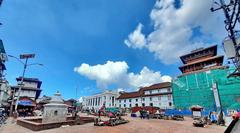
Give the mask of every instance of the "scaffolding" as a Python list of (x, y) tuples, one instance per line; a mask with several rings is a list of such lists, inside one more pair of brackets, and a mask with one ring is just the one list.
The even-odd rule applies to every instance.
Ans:
[(214, 83), (217, 83), (220, 97), (223, 109), (227, 109), (233, 104), (237, 102), (240, 102), (240, 77), (232, 77), (228, 78), (227, 76), (235, 69), (231, 68), (223, 67), (225, 68), (211, 69), (206, 71), (198, 72), (190, 74), (182, 75), (173, 80), (172, 84), (173, 94), (174, 104), (177, 109), (188, 109), (193, 105), (198, 105), (202, 106), (206, 109), (216, 109), (212, 87)]

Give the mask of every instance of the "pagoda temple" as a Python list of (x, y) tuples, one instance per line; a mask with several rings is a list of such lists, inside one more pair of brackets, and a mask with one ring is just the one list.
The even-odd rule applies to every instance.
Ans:
[(178, 68), (182, 71), (181, 72), (185, 74), (186, 73), (197, 72), (195, 71), (202, 70), (212, 68), (217, 68), (222, 66), (223, 62), (224, 56), (217, 56), (217, 45), (216, 45), (205, 48), (200, 48), (192, 51), (188, 54), (181, 56), (180, 58), (183, 63), (183, 65)]

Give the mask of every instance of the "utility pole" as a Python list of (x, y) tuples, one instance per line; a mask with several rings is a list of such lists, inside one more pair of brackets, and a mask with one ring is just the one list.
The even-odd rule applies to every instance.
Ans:
[(227, 56), (230, 55), (227, 53), (232, 53), (232, 55), (228, 57), (228, 59), (232, 59), (232, 61), (236, 68), (236, 70), (231, 74), (228, 76), (240, 76), (240, 45), (238, 40), (240, 39), (240, 36), (237, 36), (239, 31), (235, 30), (237, 22), (240, 23), (240, 0), (230, 0), (230, 4), (226, 4), (224, 0), (219, 0), (219, 3), (215, 1), (213, 2), (220, 7), (217, 8), (213, 8), (213, 6), (210, 10), (213, 12), (222, 9), (224, 13), (226, 21), (225, 19), (224, 23), (225, 21), (225, 29), (227, 30), (229, 39), (232, 41), (230, 42), (223, 42), (224, 46)]
[(76, 87), (76, 100), (78, 100), (78, 87)]
[[(38, 65), (43, 66), (43, 65), (38, 63), (28, 64), (28, 59), (36, 57), (35, 56), (35, 54), (22, 54), (21, 53), (20, 58), (19, 60), (19, 58), (15, 57), (16, 56), (8, 55), (8, 56), (16, 59), (23, 64), (24, 69), (23, 70), (22, 77), (21, 75), (21, 80), (19, 86), (18, 92), (17, 94), (17, 98), (15, 104), (15, 113), (17, 113), (17, 111), (20, 95), (21, 91), (23, 86), (24, 86), (23, 81), (24, 81), (25, 73), (28, 65), (29, 66), (34, 65)], [(10, 111), (12, 114), (13, 110), (13, 106), (12, 108), (14, 101), (15, 93), (15, 89), (13, 95), (12, 103)], [(25, 59), (25, 62), (23, 62), (20, 60), (21, 59)]]

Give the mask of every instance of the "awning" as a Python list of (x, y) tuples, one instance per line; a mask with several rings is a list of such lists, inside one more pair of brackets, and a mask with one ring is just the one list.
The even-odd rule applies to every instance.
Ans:
[(37, 105), (30, 100), (19, 100), (18, 105), (27, 106), (35, 106)]

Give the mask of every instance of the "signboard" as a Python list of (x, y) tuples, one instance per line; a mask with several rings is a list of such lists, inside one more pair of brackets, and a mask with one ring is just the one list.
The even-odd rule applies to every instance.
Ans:
[(21, 56), (20, 54), (20, 59), (33, 58), (35, 57), (35, 54), (22, 54)]
[(32, 106), (33, 105), (31, 100), (21, 100), (17, 103), (20, 105), (27, 106)]
[(27, 97), (21, 97), (19, 101), (18, 100), (18, 105), (27, 106), (36, 106), (35, 100), (34, 102), (32, 99), (31, 99)]
[(216, 107), (220, 108), (221, 107), (219, 95), (217, 85), (215, 82), (212, 87), (213, 92), (215, 101)]
[(199, 118), (203, 115), (201, 115), (201, 111), (193, 111), (192, 114), (193, 112), (193, 117), (195, 118)]

